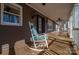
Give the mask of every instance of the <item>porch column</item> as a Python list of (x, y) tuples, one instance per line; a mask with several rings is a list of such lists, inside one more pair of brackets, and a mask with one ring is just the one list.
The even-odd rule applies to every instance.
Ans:
[(15, 55), (15, 53), (14, 44), (9, 44), (9, 55)]

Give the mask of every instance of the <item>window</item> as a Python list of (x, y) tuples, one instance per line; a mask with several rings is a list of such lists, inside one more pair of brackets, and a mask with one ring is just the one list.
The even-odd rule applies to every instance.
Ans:
[(52, 31), (53, 29), (53, 25), (52, 21), (48, 20), (48, 31)]
[(20, 5), (16, 4), (4, 3), (6, 4), (1, 4), (2, 8), (1, 7), (2, 11), (1, 9), (2, 15), (1, 21), (2, 19), (1, 24), (4, 25), (11, 25), (22, 26), (22, 7)]

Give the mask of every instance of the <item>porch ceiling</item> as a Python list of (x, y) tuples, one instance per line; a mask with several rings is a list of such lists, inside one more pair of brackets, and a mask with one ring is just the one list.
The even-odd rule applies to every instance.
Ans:
[(72, 9), (73, 5), (72, 3), (46, 3), (46, 5), (42, 5), (42, 3), (29, 3), (31, 4), (26, 4), (30, 6), (42, 14), (53, 20), (58, 20), (56, 19), (61, 18), (63, 20), (68, 20), (70, 13)]

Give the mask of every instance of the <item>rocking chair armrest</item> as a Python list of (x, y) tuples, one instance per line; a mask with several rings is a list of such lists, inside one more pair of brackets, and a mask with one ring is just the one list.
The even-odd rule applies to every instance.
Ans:
[(45, 39), (49, 39), (48, 38), (47, 34), (42, 35), (38, 36), (41, 37)]
[(46, 38), (47, 34), (43, 33), (45, 34), (40, 34), (37, 36), (45, 36)]
[(47, 33), (43, 33), (40, 35), (45, 35)]

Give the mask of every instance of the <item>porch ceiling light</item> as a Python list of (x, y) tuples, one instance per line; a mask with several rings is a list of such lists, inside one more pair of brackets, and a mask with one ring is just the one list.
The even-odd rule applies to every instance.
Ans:
[(42, 3), (43, 6), (47, 5), (45, 4), (47, 3)]

